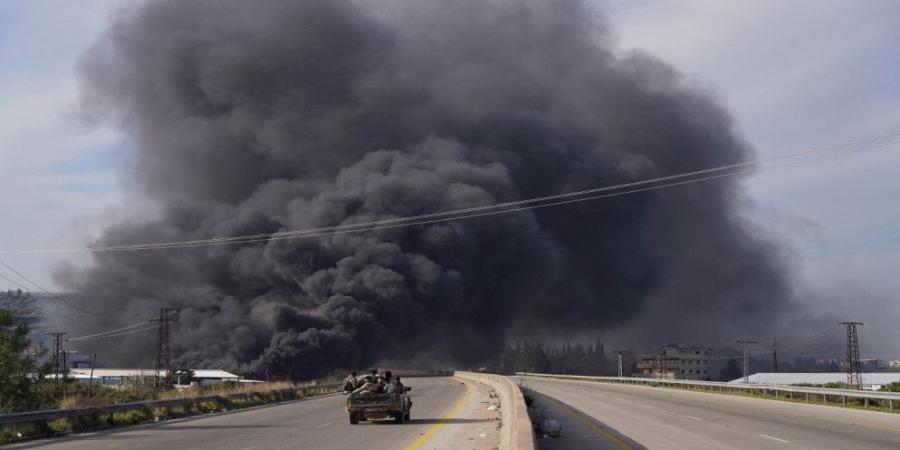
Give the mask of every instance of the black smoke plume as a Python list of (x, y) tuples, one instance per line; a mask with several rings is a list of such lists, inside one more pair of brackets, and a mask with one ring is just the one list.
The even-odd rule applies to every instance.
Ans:
[[(357, 2), (341, 0), (162, 0), (137, 4), (120, 12), (106, 35), (83, 60), (85, 104), (89, 111), (115, 122), (136, 144), (136, 158), (126, 177), (161, 210), (157, 219), (110, 227), (96, 243), (106, 245), (199, 239), (348, 224), (469, 207), (638, 180), (736, 162), (753, 156), (725, 110), (708, 94), (691, 87), (673, 68), (645, 54), (619, 54), (606, 21), (584, 2), (575, 0), (533, 1), (487, 0)], [(336, 368), (365, 366), (383, 358), (429, 358), (448, 364), (474, 364), (494, 354), (508, 338), (524, 334), (562, 335), (609, 329), (640, 317), (651, 304), (667, 313), (663, 322), (690, 329), (697, 338), (717, 336), (720, 328), (740, 329), (791, 300), (780, 249), (741, 215), (742, 191), (734, 178), (553, 208), (389, 230), (252, 244), (96, 254), (96, 266), (79, 273), (63, 271), (59, 276), (98, 317), (82, 324), (86, 333), (151, 317), (160, 305), (180, 308), (180, 321), (174, 325), (173, 351), (179, 365), (311, 377)], [(122, 365), (151, 363), (155, 338), (137, 333), (99, 344), (108, 363)], [(664, 343), (664, 327), (646, 332)]]

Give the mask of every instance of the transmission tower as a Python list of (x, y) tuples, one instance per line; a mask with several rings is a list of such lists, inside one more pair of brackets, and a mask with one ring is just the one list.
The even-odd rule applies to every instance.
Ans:
[(748, 344), (756, 344), (759, 342), (749, 340), (745, 336), (736, 342), (742, 344), (743, 360), (743, 375), (745, 384), (749, 384), (750, 366), (751, 360), (750, 349)]
[(846, 328), (847, 338), (846, 337), (847, 348), (846, 359), (847, 385), (849, 389), (862, 389), (862, 366), (860, 358), (859, 341), (857, 326), (862, 326), (863, 322), (842, 322), (839, 324)]
[(64, 367), (62, 357), (63, 352), (62, 345), (62, 337), (68, 333), (60, 332), (56, 332), (54, 333), (45, 333), (46, 336), (52, 336), (54, 339), (53, 362), (55, 378), (55, 386), (58, 391), (59, 389), (62, 375)]
[(158, 343), (157, 347), (155, 388), (158, 393), (161, 375), (163, 373), (168, 374), (171, 368), (171, 359), (170, 342), (169, 323), (177, 320), (177, 311), (172, 308), (161, 308), (159, 317), (154, 318), (149, 321), (158, 323)]

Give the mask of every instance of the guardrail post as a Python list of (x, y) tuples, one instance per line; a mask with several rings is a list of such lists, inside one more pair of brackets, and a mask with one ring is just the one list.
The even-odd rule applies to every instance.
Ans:
[(806, 402), (809, 402), (809, 393), (807, 393), (805, 394), (806, 400)]
[(888, 400), (889, 404), (889, 409), (892, 413), (893, 411), (893, 403), (892, 399), (890, 399)]
[(844, 395), (842, 395), (842, 405), (846, 405), (846, 396)]
[(869, 399), (870, 398), (866, 397), (864, 399), (864, 408), (868, 408), (869, 404)]

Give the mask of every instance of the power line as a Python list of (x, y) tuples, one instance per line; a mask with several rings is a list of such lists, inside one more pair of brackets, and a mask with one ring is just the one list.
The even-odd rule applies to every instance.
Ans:
[(135, 329), (118, 333), (99, 336), (81, 339), (77, 340), (80, 342), (94, 340), (98, 340), (116, 337), (125, 335), (134, 334), (151, 330), (155, 330), (159, 327), (156, 325), (148, 325), (147, 327)]
[(90, 340), (92, 338), (102, 337), (104, 335), (115, 333), (139, 327), (148, 325), (147, 321), (140, 322), (116, 329), (99, 332), (93, 334), (75, 337), (66, 340), (71, 341)]
[(49, 293), (51, 292), (44, 288), (43, 287), (21, 273), (9, 265), (4, 261), (0, 261), (0, 265), (1, 264), (24, 280), (36, 287), (40, 290)]
[[(31, 291), (28, 287), (17, 282), (7, 277), (0, 273), (0, 278), (1, 278), (24, 290), (26, 293)], [(91, 314), (86, 311), (78, 309), (64, 303), (63, 302), (63, 306), (72, 309), (77, 312), (80, 312), (84, 314)], [(70, 319), (70, 317), (65, 317)]]
[[(814, 154), (868, 144), (873, 146), (845, 153), (849, 154), (889, 145), (900, 133), (895, 132), (889, 134), (828, 147), (803, 151), (762, 160), (752, 160), (672, 175), (566, 193), (440, 212), (350, 224), (270, 233), (194, 240), (62, 249), (4, 250), (0, 254), (11, 254), (81, 252), (103, 252), (149, 250), (249, 243), (287, 239), (317, 237), (327, 235), (380, 230), (502, 214), (625, 195), (755, 172), (762, 169), (762, 164), (778, 160), (804, 157)], [(662, 183), (652, 186), (604, 195), (591, 195), (650, 184)], [(780, 167), (806, 162), (800, 161), (774, 167)]]
[(23, 289), (27, 291), (30, 290), (28, 287), (21, 284), (5, 276), (1, 273), (0, 274), (0, 278), (1, 278), (11, 283), (21, 289)]
[[(51, 298), (60, 302), (61, 305), (69, 309), (93, 317), (94, 313), (88, 311), (69, 304), (67, 300), (53, 293), (35, 282), (8, 264), (4, 261), (0, 261), (1, 264), (21, 278), (45, 293)], [(31, 291), (31, 289), (1, 274), (0, 277), (10, 282), (27, 291)], [(64, 317), (70, 319), (70, 317)]]

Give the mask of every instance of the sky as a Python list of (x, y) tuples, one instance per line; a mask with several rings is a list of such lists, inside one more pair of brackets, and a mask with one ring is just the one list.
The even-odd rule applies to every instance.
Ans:
[[(900, 131), (900, 2), (889, 0), (831, 1), (715, 0), (597, 0), (617, 35), (622, 53), (638, 51), (654, 54), (680, 70), (689, 82), (716, 95), (732, 112), (745, 139), (765, 158)], [(78, 92), (77, 67), (80, 56), (99, 38), (114, 11), (129, 0), (0, 0), (0, 172), (1, 250), (82, 247), (106, 225), (139, 215), (140, 206), (133, 203), (128, 180), (119, 175), (131, 155), (129, 140), (117, 131), (88, 122), (74, 113)], [(749, 193), (745, 213), (788, 248), (796, 265), (798, 297), (816, 311), (867, 323), (863, 331), (877, 343), (868, 349), (871, 355), (900, 358), (900, 308), (900, 278), (893, 273), (900, 264), (900, 212), (896, 200), (900, 191), (900, 144), (819, 163), (763, 172), (744, 181)], [(90, 264), (90, 257), (78, 254), (0, 255), (1, 259), (49, 289), (54, 289), (53, 268), (63, 260), (78, 265)], [(0, 278), (0, 289), (15, 287)]]

